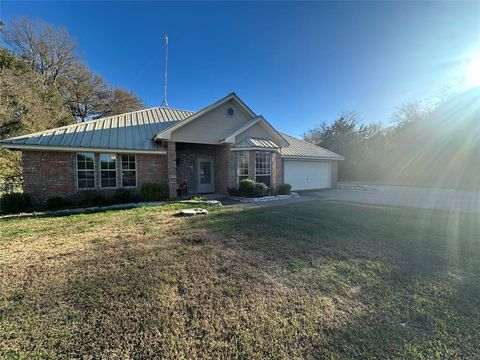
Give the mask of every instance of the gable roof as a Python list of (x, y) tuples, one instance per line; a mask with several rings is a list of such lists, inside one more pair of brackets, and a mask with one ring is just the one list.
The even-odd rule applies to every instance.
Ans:
[(270, 140), (263, 139), (251, 137), (248, 137), (235, 144), (234, 148), (239, 149), (277, 149), (279, 148), (277, 144)]
[(281, 152), (282, 158), (301, 159), (325, 159), (340, 160), (344, 160), (344, 157), (333, 152), (313, 144), (298, 139), (287, 134), (281, 133), (284, 138), (288, 141), (289, 145), (285, 147), (281, 148)]
[(235, 136), (239, 135), (253, 126), (258, 123), (260, 123), (272, 136), (278, 140), (281, 146), (285, 146), (289, 144), (282, 135), (261, 115), (254, 118), (239, 127), (231, 133), (224, 139), (219, 142), (232, 143), (235, 141)]
[[(65, 126), (12, 138), (0, 140), (0, 147), (12, 149), (63, 151), (92, 151), (115, 152), (150, 153), (167, 153), (160, 143), (153, 140), (160, 134), (170, 132), (189, 123), (204, 114), (230, 100), (234, 100), (252, 119), (238, 128), (225, 139), (218, 142), (233, 142), (235, 137), (257, 123), (261, 124), (281, 141), (281, 153), (283, 158), (300, 159), (323, 159), (344, 160), (342, 156), (313, 144), (302, 141), (291, 136), (277, 131), (268, 121), (261, 116), (257, 116), (234, 92), (198, 112), (160, 107), (156, 107)], [(264, 139), (250, 137), (236, 144), (236, 147), (250, 145), (254, 148), (273, 148), (274, 142)]]
[(69, 149), (82, 150), (90, 149), (133, 150), (140, 152), (164, 152), (163, 146), (151, 140), (154, 134), (177, 123), (191, 116), (195, 113), (190, 111), (158, 107), (128, 113), (61, 127), (8, 139), (0, 141), (0, 146), (10, 148), (35, 149), (47, 148), (53, 150)]
[(154, 140), (166, 140), (170, 139), (171, 133), (176, 130), (188, 124), (211, 111), (216, 108), (229, 101), (232, 100), (236, 101), (240, 108), (244, 110), (249, 116), (253, 118), (257, 116), (234, 92), (232, 92), (223, 98), (195, 113), (191, 116), (184, 120), (170, 127), (159, 132), (154, 136)]

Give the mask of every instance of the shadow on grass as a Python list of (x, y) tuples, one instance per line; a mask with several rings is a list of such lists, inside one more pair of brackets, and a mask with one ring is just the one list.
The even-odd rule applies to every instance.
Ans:
[[(331, 353), (340, 358), (478, 357), (479, 306), (480, 292), (477, 279), (480, 274), (478, 234), (480, 226), (477, 218), (433, 211), (387, 210), (315, 202), (265, 208), (240, 207), (215, 210), (207, 216), (181, 219), (173, 216), (175, 207), (168, 211), (140, 210), (113, 213), (108, 217), (111, 227), (88, 241), (82, 239), (76, 253), (58, 254), (55, 259), (38, 261), (17, 275), (24, 285), (8, 291), (2, 311), (5, 349), (13, 356), (35, 357), (180, 358), (330, 358)], [(90, 221), (86, 214), (81, 221)]]

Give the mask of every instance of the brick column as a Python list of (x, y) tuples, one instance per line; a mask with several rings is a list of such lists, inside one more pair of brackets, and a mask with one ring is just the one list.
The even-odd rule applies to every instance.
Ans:
[(171, 141), (167, 141), (167, 150), (168, 172), (168, 178), (169, 198), (174, 200), (177, 196), (177, 186), (176, 163), (176, 147), (175, 142)]
[(280, 185), (283, 181), (283, 168), (282, 164), (281, 155), (279, 152), (273, 152), (272, 155), (272, 171), (271, 178), (272, 182), (271, 185), (273, 189), (277, 189), (279, 184)]
[(256, 151), (254, 150), (249, 150), (249, 179), (255, 181), (256, 177), (255, 155)]

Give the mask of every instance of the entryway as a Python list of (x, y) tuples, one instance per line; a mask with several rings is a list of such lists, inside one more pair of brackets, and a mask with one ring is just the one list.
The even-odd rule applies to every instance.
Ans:
[(213, 193), (215, 189), (214, 180), (214, 171), (213, 160), (209, 159), (198, 159), (197, 167), (198, 171), (197, 172), (199, 178), (198, 185), (199, 183), (198, 190), (199, 193)]

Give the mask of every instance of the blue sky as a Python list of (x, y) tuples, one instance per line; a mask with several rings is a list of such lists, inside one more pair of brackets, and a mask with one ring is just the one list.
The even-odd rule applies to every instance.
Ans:
[(78, 43), (79, 51), (91, 68), (105, 77), (110, 84), (127, 88), (141, 96), (148, 106), (158, 106), (162, 101), (163, 61), (162, 35), (166, 33), (170, 37), (169, 58), (169, 103), (171, 107), (198, 110), (234, 90), (256, 112), (263, 115), (278, 129), (296, 135), (321, 122), (333, 120), (340, 111), (358, 111), (364, 121), (388, 123), (395, 108), (402, 103), (435, 95), (458, 75), (467, 57), (477, 50), (480, 55), (480, 2), (407, 2), (233, 3), (89, 2), (1, 2), (0, 16), (6, 23), (11, 16), (25, 16), (42, 19), (58, 26), (65, 26)]

